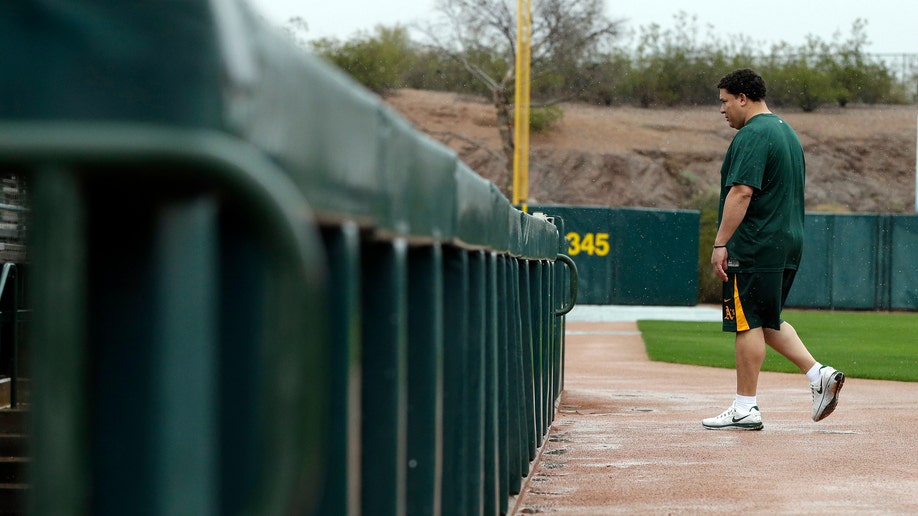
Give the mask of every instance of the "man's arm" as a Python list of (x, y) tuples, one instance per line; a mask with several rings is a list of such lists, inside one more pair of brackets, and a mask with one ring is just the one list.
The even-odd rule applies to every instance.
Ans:
[[(751, 186), (740, 184), (734, 184), (727, 193), (720, 225), (714, 242), (715, 246), (723, 246), (727, 244), (744, 218), (754, 191)], [(728, 253), (726, 248), (722, 247), (713, 249), (711, 260), (714, 275), (726, 282), (728, 278), (726, 273)]]

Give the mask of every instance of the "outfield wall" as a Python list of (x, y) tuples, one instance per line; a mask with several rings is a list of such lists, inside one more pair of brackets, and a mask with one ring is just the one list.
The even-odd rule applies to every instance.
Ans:
[[(690, 306), (698, 303), (698, 264), (708, 256), (699, 257), (699, 213), (694, 211), (568, 206), (534, 206), (531, 211), (542, 211), (563, 220), (562, 231), (568, 242), (568, 253), (577, 265), (579, 273), (578, 303), (587, 304)], [(789, 307), (828, 309), (880, 310), (917, 310), (918, 304), (918, 215), (808, 213), (806, 220), (803, 264), (787, 303)]]
[(794, 287), (786, 304), (796, 307), (830, 309), (901, 310), (918, 310), (918, 215), (868, 214), (814, 214), (807, 214), (806, 223), (803, 261)]
[(563, 231), (568, 243), (568, 255), (576, 262), (579, 274), (578, 304), (597, 304), (693, 306), (698, 302), (698, 267), (699, 215), (698, 211), (562, 206), (536, 206), (531, 211), (543, 211), (555, 217), (564, 219)]

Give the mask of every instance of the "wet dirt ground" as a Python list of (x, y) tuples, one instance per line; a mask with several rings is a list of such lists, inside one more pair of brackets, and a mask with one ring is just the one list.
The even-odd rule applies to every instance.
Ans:
[(719, 414), (731, 404), (735, 385), (734, 370), (649, 362), (635, 322), (567, 322), (565, 384), (555, 418), (521, 494), (510, 501), (510, 514), (568, 514), (572, 515), (749, 513), (758, 514), (916, 514), (918, 505), (918, 384), (847, 378), (836, 413), (816, 424), (811, 419), (811, 394), (804, 374), (761, 373), (758, 396), (764, 424), (763, 431), (713, 431), (702, 428), (701, 419)]

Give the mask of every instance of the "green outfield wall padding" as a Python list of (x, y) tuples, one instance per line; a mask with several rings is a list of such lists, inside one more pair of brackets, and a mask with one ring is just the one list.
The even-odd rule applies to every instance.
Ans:
[(550, 216), (564, 218), (565, 236), (568, 242), (568, 254), (576, 263), (579, 274), (578, 302), (582, 304), (606, 304), (691, 306), (698, 303), (698, 235), (699, 214), (695, 211), (589, 207), (555, 206), (533, 206), (532, 211), (541, 211)]
[(794, 286), (787, 300), (788, 304), (799, 306), (810, 306), (815, 307), (831, 305), (832, 280), (832, 262), (827, 253), (832, 241), (834, 229), (834, 217), (827, 214), (807, 214), (805, 221), (805, 238), (804, 242), (802, 264), (796, 276)]
[(787, 306), (832, 309), (880, 310), (913, 310), (918, 308), (918, 268), (915, 261), (918, 250), (918, 215), (875, 214), (807, 214), (802, 262), (793, 288), (787, 300)]
[(669, 211), (649, 209), (619, 209), (613, 226), (618, 236), (619, 259), (615, 303), (633, 304), (694, 305), (698, 300), (697, 257), (698, 239), (699, 213), (692, 211)]
[(913, 310), (918, 309), (918, 216), (914, 215), (906, 216), (893, 216), (891, 228), (893, 246), (891, 251), (890, 276), (890, 308), (900, 310)]
[[(877, 217), (869, 215), (851, 215), (843, 217), (836, 217), (834, 223), (835, 237), (828, 256), (833, 264), (832, 285), (832, 302), (834, 306), (855, 309), (872, 309), (876, 304), (879, 259)], [(850, 237), (839, 240), (840, 235), (847, 235)], [(811, 257), (818, 260), (818, 255)]]
[[(543, 211), (549, 216), (559, 216), (565, 220), (565, 232), (563, 236), (568, 242), (568, 253), (577, 265), (580, 278), (578, 296), (581, 304), (609, 304), (613, 302), (613, 286), (616, 285), (618, 270), (615, 262), (619, 252), (611, 247), (618, 244), (618, 239), (612, 238), (614, 219), (613, 210), (604, 208), (560, 206), (546, 206), (544, 207), (534, 207), (532, 211)], [(583, 251), (580, 245), (583, 235), (593, 235), (592, 252)], [(598, 247), (596, 241), (597, 235), (601, 235)]]

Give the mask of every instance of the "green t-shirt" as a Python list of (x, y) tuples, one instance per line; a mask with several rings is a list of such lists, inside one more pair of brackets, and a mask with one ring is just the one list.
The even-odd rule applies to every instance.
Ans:
[(723, 214), (724, 201), (729, 190), (734, 184), (744, 184), (753, 188), (754, 192), (745, 217), (728, 243), (728, 270), (736, 272), (766, 272), (797, 268), (801, 257), (804, 223), (804, 203), (805, 161), (802, 146), (796, 133), (784, 120), (773, 114), (759, 114), (750, 119), (737, 133), (727, 151), (721, 170), (720, 220)]

